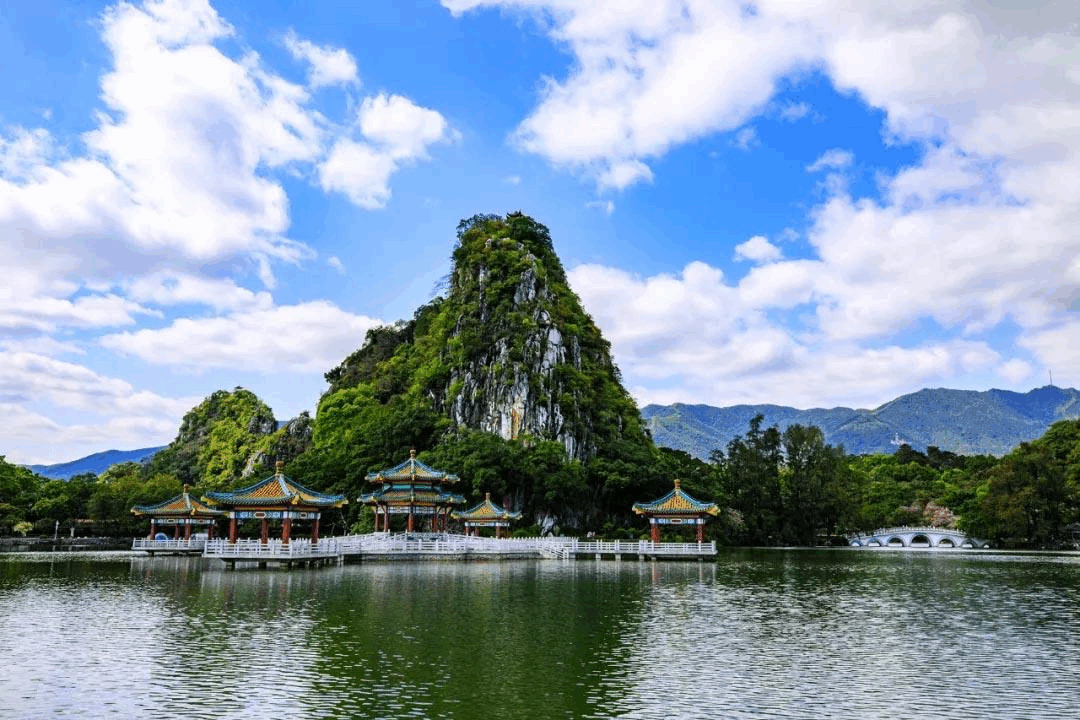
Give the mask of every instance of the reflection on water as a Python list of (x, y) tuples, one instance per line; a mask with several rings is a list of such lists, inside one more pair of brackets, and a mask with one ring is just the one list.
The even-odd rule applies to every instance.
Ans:
[(839, 551), (741, 551), (725, 554), (717, 564), (590, 561), (370, 564), (314, 569), (227, 569), (199, 558), (133, 556), (123, 553), (0, 556), (0, 655), (9, 671), (0, 675), (0, 718), (177, 717), (267, 718), (593, 718), (718, 717), (999, 718), (1069, 716), (1080, 699), (1075, 680), (1080, 661), (1080, 557), (1060, 555)]

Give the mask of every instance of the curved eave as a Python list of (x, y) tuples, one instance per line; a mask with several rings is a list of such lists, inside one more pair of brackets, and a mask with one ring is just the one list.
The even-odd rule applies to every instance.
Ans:
[(250, 486), (232, 492), (207, 492), (203, 497), (204, 501), (220, 505), (249, 507), (258, 505), (277, 506), (301, 506), (317, 508), (340, 507), (348, 502), (344, 495), (327, 495), (313, 491), (297, 483), (282, 475), (274, 475)]

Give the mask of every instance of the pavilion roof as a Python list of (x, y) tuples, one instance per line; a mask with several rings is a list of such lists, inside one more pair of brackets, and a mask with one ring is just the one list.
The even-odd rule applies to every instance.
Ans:
[(172, 498), (156, 504), (148, 505), (136, 505), (130, 511), (136, 515), (171, 516), (191, 516), (195, 517), (204, 516), (210, 517), (222, 515), (223, 511), (213, 509), (189, 494), (186, 489), (183, 493)]
[(452, 513), (452, 518), (457, 520), (476, 521), (516, 520), (521, 518), (521, 512), (512, 512), (496, 504), (490, 500), (490, 493), (486, 493), (484, 501), (468, 510)]
[(676, 479), (674, 483), (674, 489), (659, 499), (648, 503), (634, 503), (633, 510), (636, 514), (666, 516), (696, 516), (705, 514), (716, 515), (720, 512), (716, 503), (705, 503), (698, 501), (682, 490), (680, 480)]
[(299, 505), (317, 507), (339, 507), (347, 503), (345, 495), (332, 495), (320, 493), (305, 487), (285, 476), (281, 471), (281, 464), (279, 460), (275, 474), (253, 485), (230, 492), (206, 492), (204, 499), (216, 505), (236, 506), (281, 505)]
[(418, 480), (428, 481), (432, 483), (453, 483), (459, 480), (458, 476), (434, 469), (416, 459), (416, 452), (413, 448), (408, 459), (398, 465), (391, 468), (368, 474), (365, 479), (369, 482), (380, 482), (389, 483), (406, 480), (414, 482)]
[(380, 489), (359, 496), (358, 501), (363, 504), (412, 505), (462, 505), (466, 502), (464, 496), (434, 487), (416, 487), (406, 484), (387, 484)]

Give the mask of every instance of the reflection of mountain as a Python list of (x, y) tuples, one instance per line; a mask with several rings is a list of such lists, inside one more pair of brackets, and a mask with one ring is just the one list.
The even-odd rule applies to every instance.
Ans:
[(775, 425), (782, 429), (793, 424), (814, 425), (822, 429), (829, 444), (842, 445), (851, 454), (895, 452), (898, 440), (922, 451), (929, 446), (962, 454), (1005, 454), (1022, 442), (1040, 437), (1054, 421), (1080, 416), (1080, 392), (1074, 389), (1045, 386), (1026, 393), (992, 390), (982, 392), (945, 389), (926, 389), (897, 398), (873, 410), (841, 408), (803, 410), (775, 405), (744, 405), (719, 408), (703, 405), (646, 406), (642, 412), (657, 444), (683, 450), (705, 459), (713, 449), (724, 449), (730, 440), (746, 432), (750, 419), (759, 414), (764, 415), (764, 427)]
[(96, 474), (100, 474), (114, 464), (126, 462), (142, 462), (161, 450), (160, 446), (127, 451), (110, 450), (97, 453), (75, 460), (63, 463), (47, 465), (34, 465), (26, 466), (33, 472), (49, 478), (65, 480), (82, 473), (90, 472)]

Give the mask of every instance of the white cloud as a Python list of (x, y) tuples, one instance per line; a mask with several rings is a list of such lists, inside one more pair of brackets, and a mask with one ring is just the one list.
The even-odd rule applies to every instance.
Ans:
[(383, 323), (375, 319), (346, 312), (326, 301), (312, 301), (294, 305), (252, 310), (221, 317), (203, 318), (182, 318), (161, 329), (147, 329), (106, 335), (99, 341), (104, 347), (138, 357), (148, 363), (194, 370), (217, 368), (239, 368), (262, 373), (302, 373), (321, 372), (337, 363), (361, 344), (368, 329)]
[(337, 142), (319, 168), (320, 185), (326, 191), (340, 192), (348, 197), (351, 202), (366, 209), (377, 209), (385, 206), (390, 197), (389, 178), (397, 168), (397, 163), (391, 155), (383, 153), (370, 145), (343, 138)]
[[(742, 2), (625, 2), (618, 0), (583, 3), (560, 0), (443, 0), (444, 5), (457, 14), (483, 7), (519, 8), (535, 13), (554, 41), (573, 54), (573, 63), (566, 79), (545, 78), (538, 106), (519, 125), (512, 138), (522, 149), (546, 157), (554, 164), (584, 169), (601, 180), (615, 164), (643, 163), (666, 153), (672, 147), (713, 133), (737, 130), (768, 104), (778, 79), (793, 70), (810, 67), (817, 59), (818, 37), (807, 23), (794, 23), (770, 13), (747, 13)], [(652, 177), (638, 171), (635, 181)]]
[(777, 113), (781, 120), (788, 122), (794, 122), (803, 118), (810, 114), (812, 109), (808, 103), (804, 102), (793, 103), (788, 101), (777, 109)]
[(309, 85), (313, 88), (336, 85), (359, 84), (358, 71), (355, 60), (345, 49), (318, 45), (298, 37), (294, 31), (290, 31), (285, 37), (284, 42), (287, 49), (295, 59), (306, 61), (309, 65)]
[(226, 278), (213, 278), (171, 271), (160, 271), (133, 279), (126, 284), (126, 296), (140, 302), (162, 306), (172, 306), (192, 304), (203, 305), (219, 310), (225, 310), (256, 307), (266, 308), (272, 305), (272, 298), (268, 292), (257, 292), (238, 286), (233, 280)]
[(519, 175), (511, 175), (504, 178), (504, 182), (509, 185), (514, 186), (520, 186), (522, 179)]
[(754, 127), (746, 127), (740, 129), (735, 135), (731, 143), (736, 148), (744, 151), (748, 151), (761, 144)]
[(343, 262), (336, 256), (329, 256), (327, 259), (327, 264), (336, 271), (340, 274), (346, 274), (346, 268)]
[[(578, 266), (569, 272), (572, 285), (613, 346), (616, 358), (639, 401), (663, 403), (694, 401), (720, 404), (776, 402), (804, 407), (827, 405), (874, 406), (891, 396), (932, 384), (942, 384), (964, 372), (992, 372), (1000, 363), (1000, 355), (984, 343), (958, 340), (905, 347), (895, 343), (869, 348), (850, 341), (832, 341), (774, 321), (768, 316), (776, 296), (765, 296), (725, 283), (721, 271), (693, 262), (678, 277), (665, 275), (646, 278), (595, 265)], [(787, 262), (767, 266), (767, 270), (786, 268)]]
[(747, 260), (755, 262), (774, 262), (782, 258), (782, 253), (780, 249), (771, 243), (763, 236), (755, 236), (735, 247), (735, 260)]
[(427, 148), (434, 143), (455, 140), (457, 136), (440, 113), (417, 105), (405, 96), (381, 94), (364, 99), (359, 109), (358, 120), (360, 130), (366, 139), (380, 147), (395, 160), (412, 160), (427, 157)]
[(620, 160), (613, 162), (600, 173), (597, 182), (600, 188), (621, 190), (640, 181), (651, 182), (653, 178), (653, 174), (650, 168), (642, 162), (635, 160)]
[(821, 155), (812, 163), (806, 167), (807, 172), (814, 173), (827, 169), (842, 169), (851, 166), (854, 160), (854, 155), (851, 151), (837, 148), (826, 151)]
[(364, 141), (345, 138), (339, 139), (317, 170), (323, 190), (343, 193), (355, 204), (368, 209), (384, 208), (391, 196), (389, 181), (391, 175), (402, 167), (427, 157), (428, 148), (435, 143), (454, 141), (458, 136), (438, 112), (417, 105), (407, 98), (397, 95), (381, 94), (365, 99), (359, 108), (357, 122)]
[(613, 201), (609, 200), (598, 200), (594, 201), (590, 201), (586, 203), (586, 207), (599, 210), (610, 216), (615, 211), (615, 205)]

